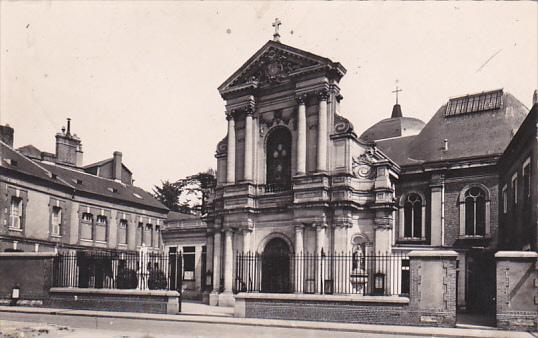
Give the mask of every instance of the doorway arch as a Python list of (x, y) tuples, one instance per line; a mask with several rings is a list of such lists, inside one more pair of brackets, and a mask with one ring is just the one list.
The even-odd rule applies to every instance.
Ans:
[(276, 237), (267, 242), (267, 243), (262, 254), (262, 280), (261, 291), (269, 293), (286, 293), (291, 292), (290, 285), (290, 249), (287, 242), (284, 239)]

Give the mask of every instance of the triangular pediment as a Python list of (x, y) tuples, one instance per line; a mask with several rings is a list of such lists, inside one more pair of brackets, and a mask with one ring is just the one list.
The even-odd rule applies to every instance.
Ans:
[(218, 88), (221, 93), (234, 88), (252, 84), (260, 85), (275, 84), (286, 82), (293, 76), (303, 71), (312, 70), (329, 65), (340, 67), (345, 72), (341, 65), (330, 60), (302, 50), (273, 41), (269, 41), (261, 48), (231, 76)]

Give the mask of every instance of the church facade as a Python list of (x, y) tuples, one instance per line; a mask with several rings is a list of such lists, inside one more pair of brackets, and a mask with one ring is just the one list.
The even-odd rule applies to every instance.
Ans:
[(213, 292), (210, 298), (212, 304), (227, 305), (233, 303), (234, 258), (237, 252), (265, 252), (273, 250), (290, 254), (344, 252), (360, 249), (363, 253), (390, 252), (393, 242), (393, 226), (397, 208), (394, 183), (399, 176), (400, 167), (376, 148), (374, 143), (361, 141), (355, 133), (352, 124), (340, 114), (340, 93), (339, 82), (346, 71), (342, 65), (325, 58), (270, 40), (237, 71), (218, 88), (225, 102), (228, 134), (218, 145), (216, 151), (218, 180), (217, 188), (212, 202), (214, 207), (207, 219), (209, 232), (208, 257), (213, 257)]
[[(201, 223), (206, 232), (204, 271), (200, 271), (201, 289), (212, 290), (204, 294), (212, 305), (229, 306), (234, 303), (234, 293), (254, 291), (284, 293), (362, 293), (355, 285), (362, 283), (363, 294), (375, 294), (380, 274), (381, 295), (407, 295), (409, 291), (409, 262), (407, 255), (410, 251), (453, 250), (457, 252), (457, 305), (460, 310), (495, 311), (495, 251), (501, 246), (499, 235), (504, 222), (504, 233), (510, 232), (506, 217), (506, 195), (511, 194), (508, 169), (509, 155), (504, 154), (530, 111), (520, 101), (502, 89), (448, 98), (427, 123), (404, 115), (397, 101), (391, 115), (375, 124), (358, 136), (340, 108), (342, 97), (339, 82), (347, 71), (340, 63), (284, 44), (275, 39), (266, 43), (218, 88), (225, 105), (227, 135), (217, 144), (217, 186), (210, 200), (210, 210)], [(534, 177), (528, 156), (521, 160), (526, 169), (520, 175), (525, 178)], [(166, 246), (178, 245), (179, 239), (169, 242), (165, 239)]]

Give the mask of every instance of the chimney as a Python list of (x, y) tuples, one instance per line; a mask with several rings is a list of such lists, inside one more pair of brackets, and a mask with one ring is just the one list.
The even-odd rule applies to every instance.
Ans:
[(75, 135), (71, 135), (71, 120), (69, 117), (67, 120), (67, 131), (64, 127), (60, 132), (56, 134), (56, 162), (60, 164), (64, 164), (72, 166), (82, 166), (82, 149), (81, 140)]
[(1, 141), (11, 147), (13, 147), (14, 139), (14, 129), (7, 124), (5, 126), (1, 125), (0, 126), (0, 141)]
[(113, 179), (119, 181), (121, 181), (122, 166), (122, 153), (118, 151), (114, 151), (113, 156)]

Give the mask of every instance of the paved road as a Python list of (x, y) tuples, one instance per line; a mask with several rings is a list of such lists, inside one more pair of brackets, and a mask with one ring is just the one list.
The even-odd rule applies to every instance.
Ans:
[(149, 320), (87, 317), (41, 314), (6, 313), (0, 311), (0, 330), (17, 329), (19, 333), (26, 328), (25, 337), (33, 337), (32, 332), (38, 337), (44, 338), (53, 337), (79, 338), (84, 337), (144, 338), (171, 337), (217, 337), (221, 338), (252, 337), (284, 337), (319, 338), (335, 337), (350, 338), (365, 337), (380, 338), (401, 336), (395, 335), (334, 331), (305, 329), (283, 328), (221, 324), (215, 324), (184, 322), (176, 322)]

